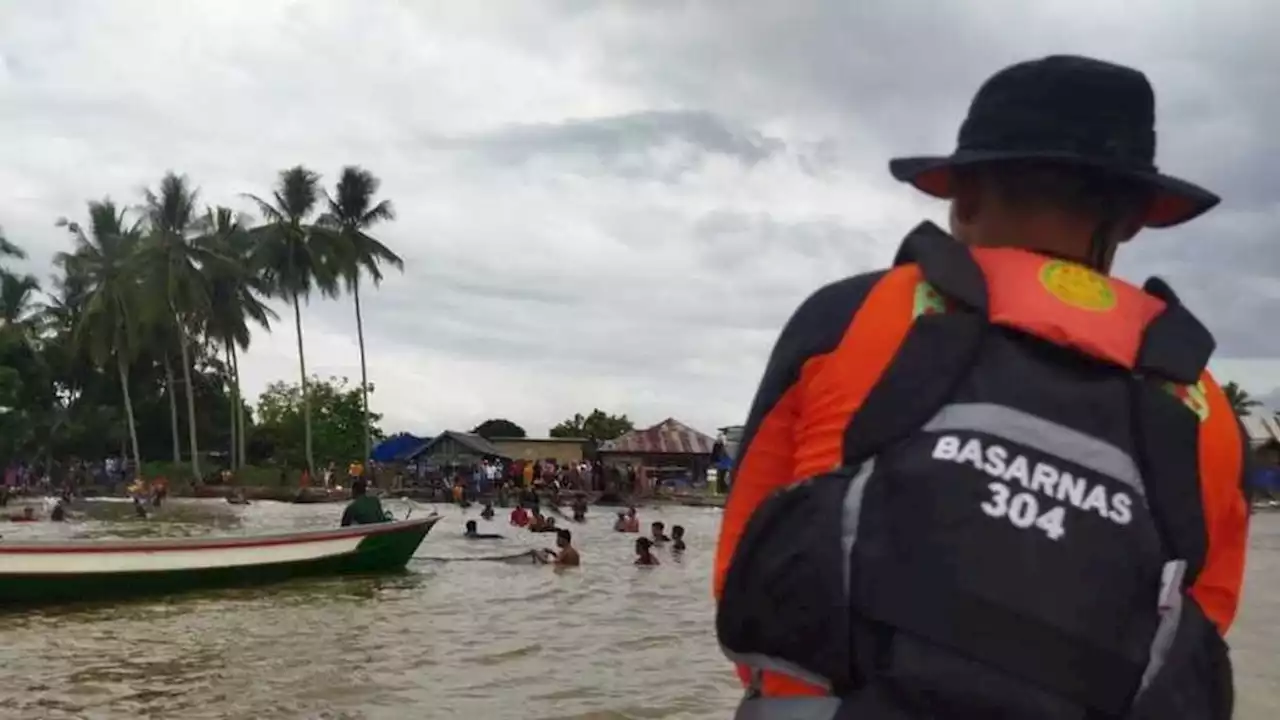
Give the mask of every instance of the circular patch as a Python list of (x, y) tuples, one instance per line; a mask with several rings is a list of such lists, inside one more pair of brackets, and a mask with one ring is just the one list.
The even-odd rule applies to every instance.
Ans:
[(1054, 260), (1045, 264), (1039, 274), (1041, 283), (1049, 293), (1062, 302), (1073, 307), (1094, 312), (1107, 312), (1115, 307), (1117, 299), (1107, 277), (1083, 265), (1059, 260)]

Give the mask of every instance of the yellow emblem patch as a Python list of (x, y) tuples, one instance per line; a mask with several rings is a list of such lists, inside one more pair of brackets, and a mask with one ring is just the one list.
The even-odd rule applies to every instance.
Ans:
[(1059, 260), (1054, 260), (1045, 264), (1039, 274), (1040, 281), (1047, 291), (1061, 302), (1076, 308), (1096, 312), (1108, 312), (1116, 306), (1117, 298), (1107, 277), (1083, 265)]

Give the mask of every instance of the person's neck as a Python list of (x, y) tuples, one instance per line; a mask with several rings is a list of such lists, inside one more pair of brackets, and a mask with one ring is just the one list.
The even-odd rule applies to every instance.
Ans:
[(977, 229), (974, 234), (975, 244), (984, 247), (1014, 247), (1081, 264), (1091, 265), (1092, 260), (1089, 255), (1095, 228), (1086, 222), (1060, 217), (1026, 217), (1013, 219), (1002, 223), (993, 223)]

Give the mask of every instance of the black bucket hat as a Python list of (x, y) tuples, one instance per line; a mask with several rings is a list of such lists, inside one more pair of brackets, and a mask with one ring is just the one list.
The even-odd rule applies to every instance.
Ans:
[(938, 198), (951, 198), (953, 167), (1016, 160), (1040, 160), (1093, 167), (1151, 188), (1153, 195), (1144, 224), (1150, 227), (1169, 227), (1189, 221), (1219, 204), (1219, 196), (1195, 184), (1160, 173), (1154, 163), (1156, 146), (1154, 92), (1146, 76), (1135, 69), (1079, 56), (1053, 56), (1012, 65), (990, 77), (979, 89), (958, 134), (958, 148), (951, 156), (913, 157), (890, 160), (889, 168), (894, 177)]

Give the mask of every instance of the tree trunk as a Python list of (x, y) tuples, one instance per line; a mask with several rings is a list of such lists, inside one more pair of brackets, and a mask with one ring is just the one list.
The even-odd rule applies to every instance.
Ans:
[(133, 452), (135, 477), (140, 477), (142, 464), (140, 454), (135, 419), (129, 387), (127, 366), (123, 354), (117, 352), (118, 367), (129, 430), (129, 434)]
[(170, 408), (172, 438), (173, 464), (177, 467), (181, 462), (181, 454), (180, 435), (176, 394), (175, 380), (170, 357), (166, 349), (163, 354), (166, 383), (166, 387)]
[(303, 334), (298, 294), (293, 293), (293, 304), (295, 312), (295, 321), (300, 369), (302, 400), (304, 412), (305, 458), (306, 464), (305, 468), (309, 476), (314, 474), (313, 452), (312, 445), (311, 411), (303, 341)]
[(371, 453), (371, 430), (366, 358), (358, 278), (352, 287), (356, 314), (358, 339), (361, 369), (361, 381), (364, 439), (364, 451), (363, 462), (367, 463)]
[(237, 469), (237, 462), (238, 458), (237, 449), (238, 444), (237, 439), (237, 408), (238, 404), (237, 391), (232, 373), (232, 342), (224, 342), (224, 348), (226, 361), (227, 391), (230, 405), (229, 412), (229, 424), (230, 422), (228, 465), (229, 469), (233, 470)]
[(194, 482), (198, 483), (202, 479), (199, 462), (199, 453), (194, 398), (194, 390), (191, 378), (191, 366), (190, 355), (186, 330), (175, 312), (174, 320), (178, 327), (184, 379), (188, 416), (188, 434), (191, 452), (191, 466)]
[(246, 440), (247, 434), (246, 427), (248, 419), (246, 414), (241, 392), (240, 378), (238, 368), (238, 353), (233, 343), (231, 349), (232, 370), (234, 379), (236, 398), (236, 411), (238, 433), (237, 446), (239, 451), (238, 466), (243, 467), (247, 465), (247, 449)]

